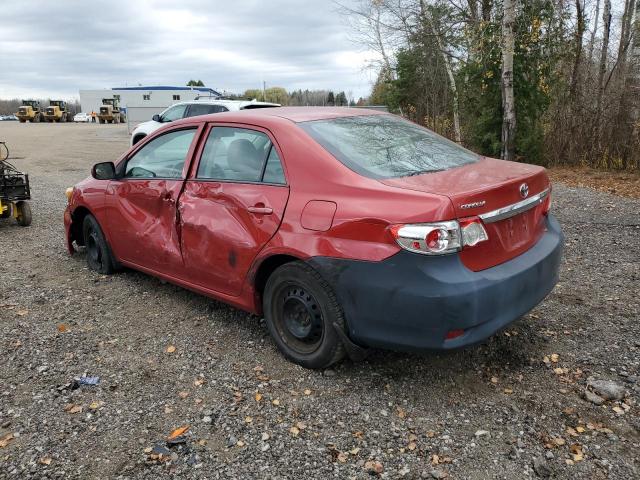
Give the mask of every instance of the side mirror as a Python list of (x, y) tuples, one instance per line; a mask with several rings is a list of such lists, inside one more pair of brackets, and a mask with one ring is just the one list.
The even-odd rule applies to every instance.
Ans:
[(153, 114), (152, 120), (156, 122), (160, 122), (161, 124), (162, 120), (159, 114), (155, 114), (154, 116)]
[(111, 180), (116, 178), (115, 166), (113, 162), (102, 162), (96, 164), (92, 167), (91, 174), (92, 177), (98, 180)]

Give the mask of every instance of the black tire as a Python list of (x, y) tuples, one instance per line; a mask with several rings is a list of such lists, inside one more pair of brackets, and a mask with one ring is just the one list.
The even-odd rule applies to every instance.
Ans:
[(116, 262), (107, 243), (103, 233), (95, 217), (89, 214), (84, 218), (83, 225), (83, 235), (86, 251), (87, 264), (90, 269), (102, 274), (112, 274), (115, 270)]
[(296, 261), (284, 265), (275, 270), (269, 278), (264, 291), (263, 306), (265, 318), (269, 331), (277, 346), (288, 359), (306, 368), (315, 369), (326, 368), (339, 361), (346, 355), (341, 339), (333, 326), (334, 322), (343, 330), (345, 325), (343, 311), (331, 286), (310, 266), (302, 262)]
[(30, 206), (28, 202), (24, 201), (19, 201), (15, 203), (15, 206), (17, 213), (16, 219), (19, 225), (24, 227), (29, 226), (32, 222), (32, 214)]

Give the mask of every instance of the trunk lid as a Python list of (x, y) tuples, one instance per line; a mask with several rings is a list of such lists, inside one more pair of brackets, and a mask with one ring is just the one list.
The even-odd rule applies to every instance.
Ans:
[[(537, 166), (488, 158), (484, 158), (478, 162), (440, 172), (434, 172), (414, 176), (381, 180), (386, 185), (447, 196), (451, 200), (458, 219), (486, 214), (530, 199), (550, 188), (549, 181), (544, 168)], [(507, 261), (526, 251), (538, 241), (545, 229), (544, 215), (545, 201), (534, 203), (532, 207), (507, 218), (494, 217), (483, 221), (490, 240), (465, 248), (459, 253), (463, 263), (472, 270), (479, 271)], [(526, 196), (521, 191), (522, 185), (526, 185)]]

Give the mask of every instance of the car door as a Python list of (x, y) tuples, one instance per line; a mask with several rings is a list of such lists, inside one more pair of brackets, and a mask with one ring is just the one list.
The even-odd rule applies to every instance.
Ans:
[(244, 127), (220, 124), (212, 126), (206, 134), (206, 141), (200, 149), (199, 162), (186, 182), (179, 203), (179, 214), (181, 221), (181, 242), (187, 280), (205, 288), (229, 295), (239, 295), (246, 275), (257, 254), (276, 232), (282, 220), (289, 194), (281, 161), (281, 154), (268, 131), (254, 127)]
[(118, 165), (118, 179), (111, 181), (107, 187), (105, 202), (110, 243), (117, 259), (145, 268), (171, 275), (179, 275), (183, 266), (178, 229), (176, 203), (179, 196), (198, 135), (197, 125), (170, 130), (152, 139)]

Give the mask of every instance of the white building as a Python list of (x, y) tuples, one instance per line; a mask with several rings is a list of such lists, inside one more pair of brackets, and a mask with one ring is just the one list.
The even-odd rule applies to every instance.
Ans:
[(199, 96), (221, 97), (220, 93), (208, 87), (147, 86), (137, 86), (95, 90), (79, 90), (82, 111), (87, 113), (98, 112), (104, 98), (117, 98), (121, 108), (126, 109), (129, 123), (134, 124), (150, 120), (154, 114), (159, 113), (173, 104), (182, 101), (192, 100)]

